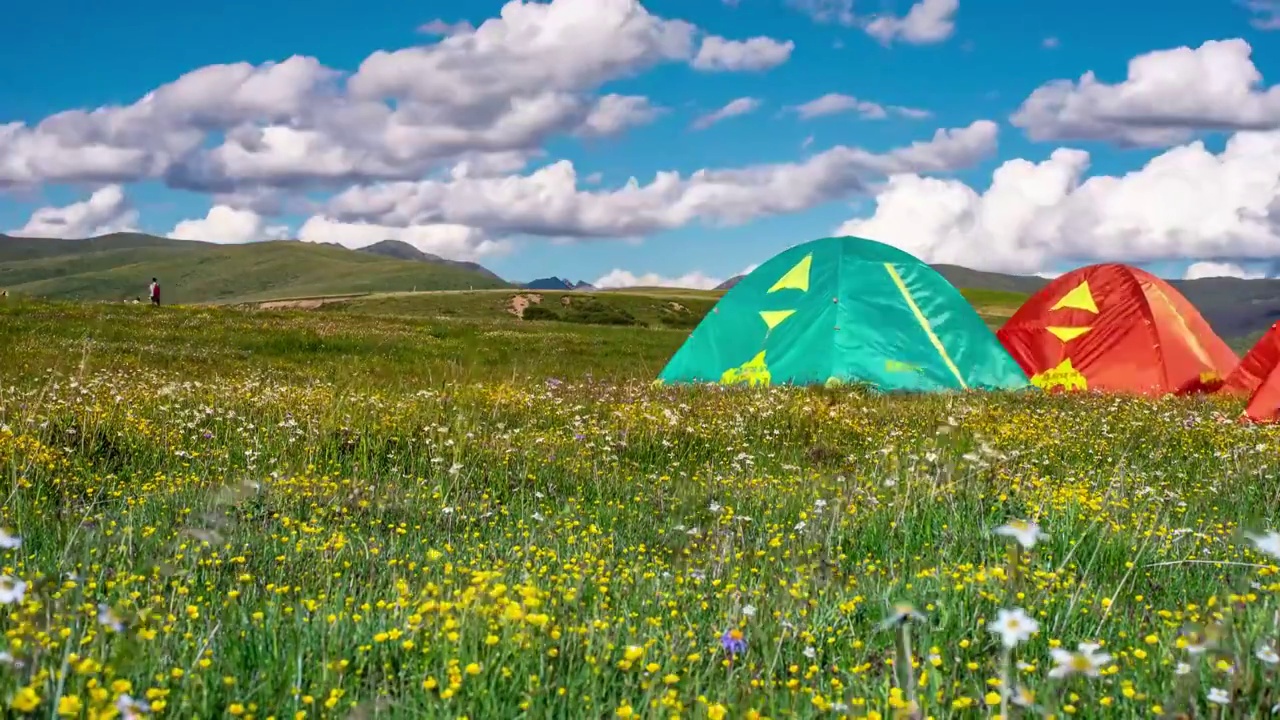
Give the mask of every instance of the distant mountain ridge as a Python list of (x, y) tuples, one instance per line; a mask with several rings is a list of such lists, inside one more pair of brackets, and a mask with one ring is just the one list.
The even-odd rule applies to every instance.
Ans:
[(446, 265), (461, 268), (485, 275), (502, 282), (507, 282), (496, 274), (476, 262), (451, 260), (431, 253), (427, 253), (406, 242), (388, 239), (371, 245), (358, 248), (357, 251), (393, 258)]
[(584, 281), (573, 282), (556, 276), (551, 277), (536, 279), (521, 285), (525, 288), (531, 290), (562, 291), (589, 290), (596, 289), (593, 285)]

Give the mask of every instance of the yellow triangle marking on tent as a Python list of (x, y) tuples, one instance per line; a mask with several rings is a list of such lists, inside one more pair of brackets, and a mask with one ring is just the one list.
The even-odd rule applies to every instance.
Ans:
[(885, 268), (932, 344), (963, 389), (969, 389), (960, 372), (950, 357), (941, 341), (933, 330), (928, 320), (915, 302), (908, 288), (892, 263), (884, 263)]
[(1087, 281), (1086, 279), (1075, 288), (1063, 296), (1050, 310), (1067, 309), (1078, 309), (1097, 314), (1098, 310)]
[(1045, 329), (1064, 343), (1068, 342), (1085, 334), (1090, 331), (1093, 327), (1076, 327), (1054, 326), (1049, 326)]
[(771, 374), (766, 363), (765, 356), (767, 351), (762, 350), (750, 360), (737, 367), (728, 369), (721, 375), (720, 383), (728, 385), (745, 383), (751, 386), (768, 386), (771, 382)]
[(778, 311), (760, 311), (759, 314), (770, 330), (775, 328), (789, 317), (795, 313), (795, 310), (782, 310)]
[(809, 283), (812, 255), (810, 253), (780, 278), (766, 293), (771, 293), (785, 289), (797, 289), (806, 292), (809, 288)]
[(1087, 380), (1084, 375), (1075, 369), (1070, 358), (1066, 358), (1057, 366), (1043, 371), (1030, 377), (1031, 384), (1044, 390), (1049, 390), (1056, 387), (1061, 387), (1068, 391), (1075, 390), (1088, 390)]

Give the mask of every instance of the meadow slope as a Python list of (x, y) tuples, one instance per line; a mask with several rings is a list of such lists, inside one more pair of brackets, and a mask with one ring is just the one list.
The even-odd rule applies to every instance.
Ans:
[(9, 484), (0, 539), (0, 623), (8, 642), (0, 693), (10, 715), (209, 717), (280, 718), (747, 718), (918, 717), (1148, 717), (1177, 712), (1259, 715), (1275, 705), (1279, 535), (1255, 541), (1277, 511), (1276, 430), (1226, 422), (1240, 407), (1212, 401), (967, 394), (926, 397), (867, 396), (850, 389), (773, 390), (661, 388), (649, 382), (688, 330), (330, 312), (12, 302), (0, 306), (0, 472)]
[(160, 277), (166, 304), (243, 302), (281, 297), (357, 293), (378, 291), (446, 290), (511, 287), (508, 283), (486, 271), (453, 264), (404, 259), (327, 245), (289, 241), (225, 245), (173, 240), (137, 234), (119, 234), (87, 240), (24, 239), (0, 236), (0, 287), (14, 294), (64, 299), (119, 301), (145, 296), (150, 277)]
[[(692, 330), (716, 304), (724, 292), (679, 288), (629, 288), (617, 290), (585, 291), (504, 290), (377, 293), (356, 297), (337, 297), (243, 303), (247, 307), (269, 309), (320, 309), (326, 312), (370, 316), (513, 323), (517, 320), (585, 325), (635, 326)], [(1027, 297), (1018, 293), (963, 288), (961, 292), (991, 329), (996, 329), (1012, 315)]]

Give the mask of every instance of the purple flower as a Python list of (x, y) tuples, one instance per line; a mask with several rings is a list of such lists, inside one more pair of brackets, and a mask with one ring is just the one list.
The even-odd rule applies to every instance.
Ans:
[(724, 650), (732, 656), (746, 651), (747, 644), (742, 632), (736, 628), (732, 628), (725, 631), (720, 638)]

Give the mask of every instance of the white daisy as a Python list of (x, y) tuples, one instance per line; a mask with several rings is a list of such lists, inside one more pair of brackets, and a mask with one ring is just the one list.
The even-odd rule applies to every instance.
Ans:
[(995, 621), (989, 625), (989, 630), (999, 635), (1003, 644), (1007, 648), (1012, 648), (1029, 639), (1039, 628), (1038, 622), (1032, 618), (1021, 608), (1016, 608), (1012, 610), (1006, 609), (1000, 610)]
[(1050, 651), (1056, 665), (1049, 673), (1049, 677), (1060, 678), (1078, 673), (1093, 677), (1098, 677), (1100, 668), (1112, 659), (1108, 653), (1094, 653), (1100, 646), (1093, 643), (1079, 643), (1076, 653), (1059, 648), (1054, 648)]
[(1023, 520), (1015, 520), (996, 529), (995, 534), (1012, 537), (1025, 549), (1030, 549), (1041, 539), (1048, 538), (1047, 534), (1043, 533), (1037, 523)]
[(7, 575), (0, 577), (0, 603), (6, 604), (19, 603), (24, 599), (27, 586), (25, 582)]

